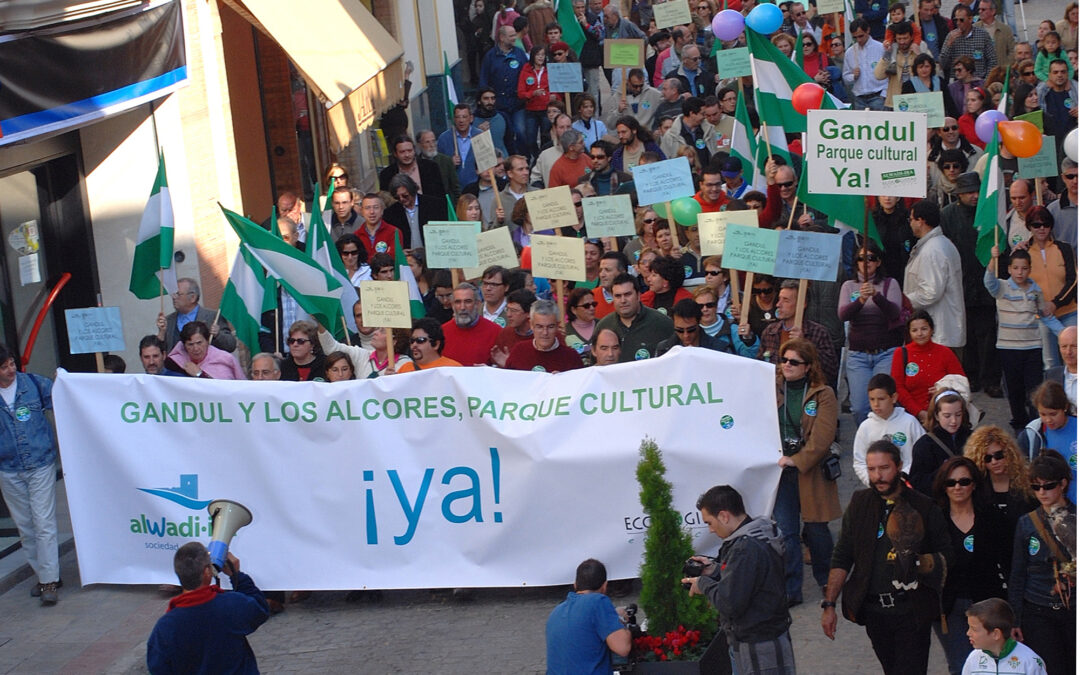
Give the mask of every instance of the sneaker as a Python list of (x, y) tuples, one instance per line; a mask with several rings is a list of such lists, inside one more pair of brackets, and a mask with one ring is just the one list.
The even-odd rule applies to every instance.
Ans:
[(41, 585), (41, 601), (43, 605), (52, 605), (58, 603), (58, 595), (57, 591), (58, 583), (56, 582), (46, 583)]
[[(30, 590), (31, 597), (36, 598), (42, 596), (42, 588), (44, 585), (40, 583), (33, 585)], [(63, 582), (60, 578), (56, 583), (56, 588), (58, 589), (63, 587)]]

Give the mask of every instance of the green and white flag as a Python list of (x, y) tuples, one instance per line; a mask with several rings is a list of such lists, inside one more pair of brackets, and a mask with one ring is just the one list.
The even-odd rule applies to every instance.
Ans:
[[(447, 104), (447, 111), (449, 119), (453, 121), (453, 107), (459, 103), (459, 99), (453, 79), (452, 73), (450, 69), (446, 52), (444, 52), (444, 80), (446, 88)], [(351, 315), (351, 311), (348, 313)]]
[(227, 220), (240, 239), (241, 243), (266, 270), (268, 276), (275, 278), (303, 309), (313, 316), (328, 329), (341, 323), (341, 284), (320, 267), (305, 254), (244, 217), (221, 206)]
[(238, 249), (220, 304), (221, 315), (233, 325), (237, 338), (245, 344), (253, 355), (259, 351), (258, 335), (263, 329), (261, 323), (261, 316), (267, 305), (267, 297), (274, 299), (275, 281), (267, 278), (260, 264), (242, 244)]
[[(835, 227), (852, 229), (861, 234), (866, 211), (866, 200), (863, 196), (839, 193), (810, 193), (808, 189), (808, 177), (815, 168), (804, 160), (802, 175), (799, 180), (797, 195), (799, 201), (827, 216), (829, 225)], [(881, 247), (882, 242), (872, 218), (867, 223), (867, 235)]]
[(405, 252), (401, 242), (399, 233), (395, 227), (394, 237), (395, 280), (406, 281), (409, 291), (410, 311), (413, 318), (423, 318), (426, 314), (421, 294), (411, 269), (408, 264)]
[(562, 40), (568, 44), (574, 52), (580, 56), (581, 51), (586, 41), (584, 32), (574, 13), (572, 0), (555, 0), (556, 18), (562, 29)]
[(749, 183), (754, 184), (752, 180), (756, 172), (757, 141), (755, 137), (746, 106), (741, 87), (738, 87), (737, 102), (732, 132), (731, 155), (740, 160), (744, 178)]
[(159, 164), (154, 183), (137, 232), (129, 288), (139, 299), (150, 299), (176, 292), (177, 287), (175, 268), (173, 262), (174, 218), (163, 155), (159, 150)]
[[(343, 316), (349, 331), (357, 332), (354, 314), (354, 305), (360, 299), (350, 279), (344, 264), (336, 247), (331, 240), (330, 232), (322, 218), (322, 213), (313, 212), (307, 235), (306, 250), (309, 257), (318, 264), (340, 284), (342, 289), (340, 301)], [(340, 339), (346, 338), (340, 321), (336, 326), (326, 326), (326, 328)], [(320, 188), (316, 184), (315, 193), (315, 204), (319, 201)]]
[[(748, 29), (745, 33), (750, 53), (757, 107), (762, 123), (771, 127), (778, 126), (788, 133), (806, 132), (807, 118), (795, 110), (791, 103), (793, 91), (798, 85), (814, 81), (799, 66), (787, 57), (765, 37)], [(843, 109), (849, 107), (826, 91), (821, 104), (822, 109)]]
[[(991, 260), (991, 250), (995, 243), (995, 231), (1000, 231), (999, 222), (1004, 214), (1002, 199), (999, 145), (1000, 141), (998, 132), (995, 127), (991, 141), (987, 146), (987, 161), (982, 181), (973, 225), (978, 233), (976, 245), (976, 255), (982, 265), (988, 265)], [(1004, 240), (1004, 231), (1000, 232), (999, 239)]]

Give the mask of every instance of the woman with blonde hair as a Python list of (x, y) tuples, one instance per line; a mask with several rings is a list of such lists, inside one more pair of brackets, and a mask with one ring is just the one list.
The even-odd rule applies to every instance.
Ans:
[(997, 426), (989, 425), (975, 429), (964, 446), (964, 455), (973, 461), (981, 472), (983, 479), (989, 488), (985, 493), (990, 502), (1005, 515), (1011, 533), (1018, 520), (1036, 506), (1030, 487), (1026, 463), (1021, 455), (1013, 434)]
[(647, 248), (657, 248), (655, 236), (657, 224), (660, 219), (656, 211), (650, 207), (638, 208), (635, 218), (635, 228), (637, 235), (623, 247), (623, 252), (631, 263), (636, 263), (639, 259), (642, 249)]

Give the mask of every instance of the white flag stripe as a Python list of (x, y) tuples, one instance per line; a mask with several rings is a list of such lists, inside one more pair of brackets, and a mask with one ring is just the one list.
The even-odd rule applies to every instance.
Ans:
[(303, 261), (277, 251), (257, 248), (248, 244), (248, 249), (267, 270), (270, 275), (283, 281), (291, 286), (295, 291), (304, 295), (340, 298), (342, 291), (340, 287), (330, 290), (326, 276), (321, 270)]
[(230, 274), (230, 278), (240, 298), (243, 302), (249, 315), (258, 323), (261, 319), (261, 309), (265, 291), (262, 279), (258, 277), (243, 257), (242, 250), (238, 250)]

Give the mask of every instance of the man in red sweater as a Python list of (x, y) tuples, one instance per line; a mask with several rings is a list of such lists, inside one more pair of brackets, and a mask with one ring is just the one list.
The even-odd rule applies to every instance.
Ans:
[(442, 325), (445, 341), (444, 356), (460, 363), (464, 366), (492, 364), (492, 349), (502, 329), (496, 324), (482, 317), (480, 313), (482, 298), (478, 289), (472, 284), (466, 282), (458, 285), (453, 292), (452, 304), (454, 317)]
[(559, 323), (557, 306), (554, 302), (547, 300), (538, 300), (531, 306), (530, 319), (534, 336), (532, 340), (519, 342), (512, 348), (506, 363), (506, 369), (556, 373), (580, 368), (584, 365), (580, 355), (573, 349), (558, 340)]
[(553, 163), (548, 182), (548, 189), (565, 185), (573, 187), (592, 170), (591, 158), (585, 154), (584, 137), (581, 132), (571, 129), (558, 138), (564, 153)]
[(376, 194), (368, 193), (361, 199), (361, 210), (363, 221), (360, 227), (356, 229), (354, 233), (361, 241), (366, 251), (368, 261), (377, 253), (386, 253), (393, 257), (395, 252), (395, 233), (398, 232), (397, 228), (383, 220), (384, 206), (382, 199)]

